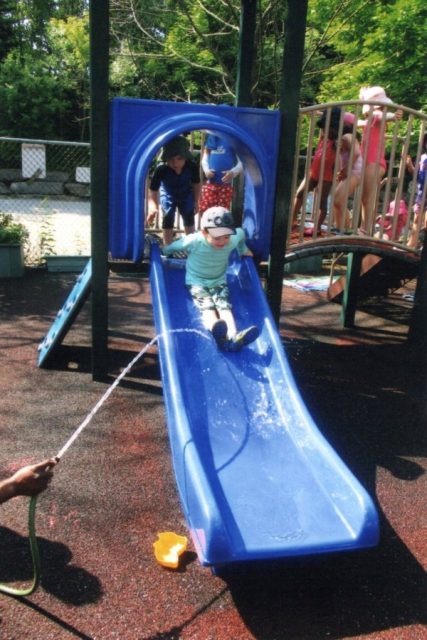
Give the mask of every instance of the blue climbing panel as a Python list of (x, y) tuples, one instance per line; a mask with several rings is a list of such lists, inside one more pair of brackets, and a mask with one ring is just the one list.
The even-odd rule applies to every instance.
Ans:
[(193, 130), (204, 131), (223, 137), (232, 145), (243, 164), (245, 181), (244, 198), (243, 225), (249, 239), (248, 243), (257, 258), (268, 259), (272, 227), (275, 185), (280, 127), (280, 112), (271, 110), (251, 108), (194, 104), (122, 98), (114, 98), (111, 105), (110, 165), (110, 250), (113, 258), (122, 258), (140, 261), (144, 252), (144, 228), (145, 184), (155, 155), (166, 142), (176, 136)]
[(48, 332), (38, 348), (38, 356), (37, 365), (40, 369), (47, 364), (49, 356), (51, 356), (57, 346), (59, 346), (67, 333), (89, 295), (91, 288), (92, 264), (91, 260), (89, 260), (83, 271), (78, 277), (71, 291), (62, 307), (58, 313)]

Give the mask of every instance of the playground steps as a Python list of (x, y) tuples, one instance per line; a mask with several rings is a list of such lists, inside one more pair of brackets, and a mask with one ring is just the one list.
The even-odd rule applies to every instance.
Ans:
[[(363, 257), (361, 261), (360, 274), (357, 284), (357, 299), (366, 299), (373, 296), (386, 296), (392, 291), (400, 288), (406, 282), (417, 276), (419, 265), (403, 261), (398, 261), (390, 257), (381, 257), (376, 255), (368, 254)], [(328, 301), (340, 303), (342, 302), (347, 282), (347, 276), (344, 275), (329, 286), (327, 293)]]

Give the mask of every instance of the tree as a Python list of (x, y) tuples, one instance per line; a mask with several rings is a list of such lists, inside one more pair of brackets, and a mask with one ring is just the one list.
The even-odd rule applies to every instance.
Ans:
[[(111, 37), (110, 62), (111, 94), (154, 99), (234, 104), (235, 99), (241, 1), (237, 0), (111, 0)], [(0, 131), (5, 135), (55, 137), (81, 140), (88, 138), (89, 81), (88, 0), (4, 0), (0, 11)], [(303, 76), (300, 95), (302, 105), (345, 99), (357, 99), (360, 85), (372, 84), (384, 86), (393, 100), (418, 109), (427, 107), (424, 78), (427, 6), (424, 0), (382, 0), (309, 0)], [(278, 106), (287, 2), (283, 0), (258, 0), (252, 94), (254, 106), (273, 108)]]
[(427, 6), (423, 0), (413, 0), (409, 3), (402, 0), (394, 0), (375, 3), (367, 3), (360, 0), (348, 3), (349, 18), (343, 23), (341, 14), (339, 22), (335, 18), (328, 2), (317, 0), (316, 5), (317, 10), (322, 10), (330, 20), (330, 43), (336, 53), (329, 67), (324, 69), (322, 82), (319, 91), (319, 97), (321, 101), (358, 98), (359, 87), (363, 85), (380, 85), (386, 88), (393, 101), (418, 109), (426, 109), (427, 99), (425, 85), (425, 44), (427, 40)]
[(77, 140), (88, 139), (87, 121), (88, 123), (89, 71), (88, 66), (89, 50), (88, 15), (84, 14), (81, 18), (71, 17), (66, 20), (51, 18), (44, 28), (43, 43), (43, 56), (38, 50), (36, 55), (31, 48), (26, 46), (13, 49), (8, 53), (0, 66), (0, 134), (21, 137), (49, 138)]
[[(239, 37), (240, 0), (197, 0), (193, 3), (188, 0), (155, 2), (148, 0), (112, 0), (113, 69), (122, 68), (128, 80), (131, 67), (136, 75), (141, 97), (221, 103), (233, 103), (235, 98), (236, 69)], [(258, 11), (259, 17), (256, 38), (256, 65), (253, 91), (254, 103), (260, 106), (273, 106), (277, 101), (279, 81), (278, 72), (283, 44), (283, 33), (284, 3), (279, 0), (261, 0)], [(131, 60), (131, 64), (117, 64), (123, 56)], [(120, 78), (116, 73), (115, 82), (120, 85)], [(128, 87), (134, 96), (135, 87)]]

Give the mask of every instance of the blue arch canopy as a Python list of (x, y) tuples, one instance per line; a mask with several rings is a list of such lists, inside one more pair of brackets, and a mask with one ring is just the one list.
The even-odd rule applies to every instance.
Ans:
[(274, 110), (170, 102), (123, 98), (114, 98), (111, 105), (110, 198), (110, 250), (113, 258), (123, 258), (139, 261), (143, 258), (145, 205), (145, 183), (153, 159), (160, 147), (176, 136), (194, 130), (203, 130), (222, 137), (230, 143), (242, 161), (245, 179), (243, 217), (243, 223), (248, 239), (248, 244), (257, 257), (264, 260), (268, 258), (271, 236), (280, 124), (280, 113)]

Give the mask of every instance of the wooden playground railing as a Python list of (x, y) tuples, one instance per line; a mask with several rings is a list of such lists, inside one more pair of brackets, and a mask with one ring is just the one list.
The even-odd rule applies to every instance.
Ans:
[[(366, 172), (366, 151), (362, 161), (360, 182), (352, 194), (347, 180), (342, 182), (341, 192), (344, 196), (344, 214), (339, 225), (334, 218), (334, 213), (340, 168), (340, 148), (342, 144), (345, 112), (354, 114), (354, 123), (351, 129), (352, 140), (361, 138), (358, 124), (364, 117), (362, 110), (363, 103), (359, 101), (345, 101), (337, 103), (320, 104), (301, 109), (296, 140), (296, 153), (293, 175), (292, 204), (301, 181), (305, 179), (301, 209), (298, 219), (293, 220), (290, 211), (287, 247), (307, 241), (339, 234), (360, 235), (362, 188)], [(374, 205), (369, 217), (370, 223), (365, 235), (410, 250), (417, 250), (420, 246), (420, 235), (424, 228), (424, 212), (426, 208), (426, 183), (419, 206), (420, 215), (414, 217), (414, 207), (417, 190), (417, 175), (423, 150), (423, 141), (427, 128), (426, 123), (427, 115), (404, 106), (389, 104), (384, 107), (384, 114), (393, 114), (399, 109), (403, 114), (401, 120), (382, 121), (380, 134), (385, 140), (385, 153), (387, 164), (385, 175), (380, 179), (378, 162), (377, 189), (373, 199)], [(332, 109), (340, 106), (342, 114), (340, 118), (336, 143), (336, 157), (327, 208), (328, 212), (319, 231), (318, 227), (320, 212), (320, 186), (315, 188), (311, 194), (308, 190), (308, 181), (311, 165), (319, 139), (319, 130), (316, 125), (320, 114), (326, 113), (324, 134), (327, 138), (331, 127)], [(327, 161), (325, 145), (319, 166), (319, 186), (322, 181)], [(403, 208), (407, 213), (404, 222), (398, 214), (400, 201), (404, 202)], [(370, 103), (370, 109), (366, 117), (369, 124), (373, 117), (374, 103)], [(348, 164), (352, 165), (355, 148), (354, 144), (349, 151)], [(392, 202), (398, 203), (393, 216), (387, 216)]]

